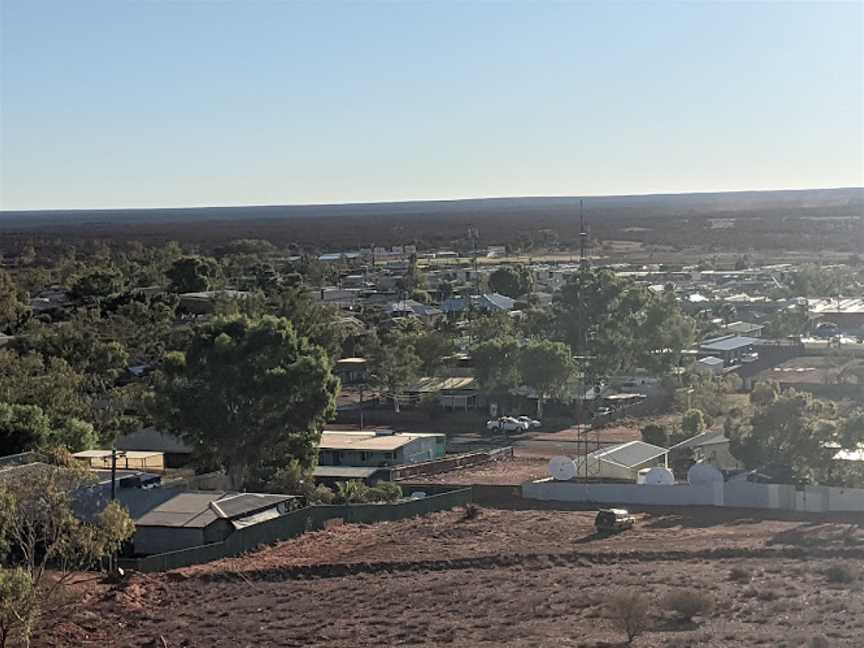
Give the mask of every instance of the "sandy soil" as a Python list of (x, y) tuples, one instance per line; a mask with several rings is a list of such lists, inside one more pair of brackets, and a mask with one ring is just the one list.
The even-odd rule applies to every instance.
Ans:
[[(621, 590), (642, 592), (651, 607), (651, 630), (634, 642), (634, 646), (806, 646), (818, 636), (829, 646), (859, 646), (864, 627), (862, 581), (832, 584), (824, 572), (829, 565), (841, 564), (858, 571), (864, 566), (864, 532), (846, 522), (786, 516), (758, 521), (747, 511), (694, 509), (684, 513), (642, 513), (637, 528), (614, 537), (597, 537), (592, 530), (593, 513), (573, 511), (502, 511), (483, 509), (471, 520), (458, 510), (395, 523), (333, 527), (241, 557), (164, 574), (134, 575), (120, 588), (88, 583), (81, 604), (65, 615), (55, 615), (56, 626), (36, 639), (36, 648), (75, 646), (230, 648), (266, 646), (376, 647), (385, 646), (618, 646), (624, 638), (608, 615), (607, 601)], [(713, 612), (693, 622), (676, 621), (661, 602), (669, 592), (684, 588), (702, 591), (715, 603)]]

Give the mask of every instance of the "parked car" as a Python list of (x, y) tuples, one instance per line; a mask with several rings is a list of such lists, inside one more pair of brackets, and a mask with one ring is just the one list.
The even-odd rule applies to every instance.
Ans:
[(612, 414), (613, 410), (608, 407), (601, 407), (595, 411), (594, 416), (595, 418), (604, 416), (608, 416)]
[(486, 426), (488, 430), (509, 433), (509, 432), (522, 431), (528, 429), (524, 423), (515, 418), (507, 416), (503, 416), (496, 419), (488, 420)]
[(526, 426), (525, 430), (526, 429), (535, 429), (541, 427), (542, 424), (540, 420), (533, 419), (527, 416), (520, 416), (516, 418)]
[(598, 533), (616, 533), (633, 527), (635, 523), (635, 517), (630, 514), (628, 510), (622, 509), (602, 509), (598, 511), (595, 520), (595, 528)]

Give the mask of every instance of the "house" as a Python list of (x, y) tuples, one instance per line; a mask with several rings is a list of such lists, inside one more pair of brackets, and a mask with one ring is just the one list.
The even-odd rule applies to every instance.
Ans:
[(753, 360), (752, 346), (760, 341), (756, 338), (734, 335), (728, 335), (704, 340), (698, 349), (703, 356), (714, 356), (722, 359), (725, 366), (733, 366)]
[(724, 360), (715, 356), (706, 356), (696, 361), (695, 368), (701, 370), (717, 375), (721, 374), (725, 365)]
[(426, 396), (433, 395), (437, 396), (439, 402), (442, 407), (453, 410), (459, 409), (465, 411), (476, 408), (479, 403), (479, 393), (475, 378), (468, 376), (458, 376), (454, 377), (422, 377), (414, 384), (405, 389), (406, 400), (410, 403), (416, 403)]
[(195, 315), (203, 315), (212, 313), (220, 300), (229, 300), (244, 299), (250, 297), (252, 293), (244, 291), (226, 289), (222, 290), (205, 291), (184, 293), (179, 295), (179, 304), (178, 309), (183, 312)]
[(723, 327), (724, 331), (733, 335), (753, 337), (757, 338), (762, 337), (764, 329), (764, 325), (741, 321), (736, 321), (728, 324)]
[(409, 299), (391, 303), (387, 309), (387, 314), (394, 318), (401, 317), (416, 317), (428, 323), (432, 323), (442, 314), (441, 310), (433, 306), (427, 305), (412, 299)]
[(732, 471), (741, 469), (743, 465), (730, 452), (730, 442), (723, 432), (713, 431), (706, 431), (679, 443), (669, 448), (669, 454), (673, 457), (688, 451), (692, 451), (692, 458), (698, 463), (706, 463), (714, 465), (723, 470)]
[(668, 467), (668, 450), (664, 448), (636, 440), (622, 444), (601, 448), (583, 456), (578, 457), (575, 461), (578, 475), (596, 479), (609, 479), (635, 482), (640, 470), (657, 466)]
[(340, 432), (323, 431), (319, 446), (319, 466), (351, 466), (378, 467), (395, 466), (423, 462), (443, 457), (446, 449), (446, 434), (435, 434), (376, 432)]
[(341, 358), (335, 363), (334, 372), (343, 385), (347, 385), (365, 382), (367, 377), (367, 362), (365, 358), (357, 357)]
[(190, 464), (194, 448), (175, 435), (170, 433), (161, 431), (153, 427), (145, 427), (119, 438), (115, 445), (118, 450), (127, 451), (141, 451), (162, 453), (165, 468), (178, 468)]
[[(160, 472), (165, 470), (164, 456), (161, 452), (151, 451), (116, 451), (116, 468), (125, 469), (155, 471)], [(112, 465), (112, 450), (87, 450), (73, 453), (73, 457), (91, 468), (102, 469), (110, 469)]]
[(472, 295), (467, 299), (463, 297), (455, 297), (448, 299), (441, 304), (441, 310), (447, 314), (455, 314), (464, 312), (467, 310), (477, 310), (487, 312), (507, 312), (513, 310), (516, 301), (498, 293), (490, 293), (481, 295)]
[(226, 540), (235, 530), (276, 518), (290, 511), (299, 499), (294, 496), (271, 494), (218, 492), (185, 492), (173, 491), (169, 497), (135, 519), (134, 552), (139, 555), (146, 555), (180, 550)]

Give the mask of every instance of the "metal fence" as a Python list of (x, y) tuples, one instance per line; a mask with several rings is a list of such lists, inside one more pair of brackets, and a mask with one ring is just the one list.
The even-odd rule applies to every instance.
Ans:
[(323, 529), (330, 521), (337, 520), (346, 523), (373, 523), (398, 520), (450, 509), (466, 504), (472, 500), (472, 489), (468, 487), (417, 499), (388, 504), (327, 505), (307, 507), (267, 521), (236, 530), (225, 541), (182, 550), (134, 559), (121, 560), (122, 567), (143, 572), (159, 572), (204, 563), (230, 556), (235, 556), (252, 550), (264, 545), (295, 537), (307, 531)]

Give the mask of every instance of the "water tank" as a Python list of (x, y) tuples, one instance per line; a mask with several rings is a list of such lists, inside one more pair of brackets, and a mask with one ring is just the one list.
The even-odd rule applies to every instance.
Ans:
[(644, 476), (644, 484), (649, 485), (654, 485), (658, 486), (663, 485), (675, 485), (675, 478), (673, 473), (669, 468), (658, 466), (649, 469)]
[(567, 456), (555, 456), (550, 460), (548, 468), (550, 476), (557, 481), (565, 481), (573, 479), (577, 474), (575, 462)]
[(724, 477), (718, 468), (711, 464), (703, 463), (696, 463), (688, 470), (687, 481), (692, 486), (706, 486), (724, 482)]

